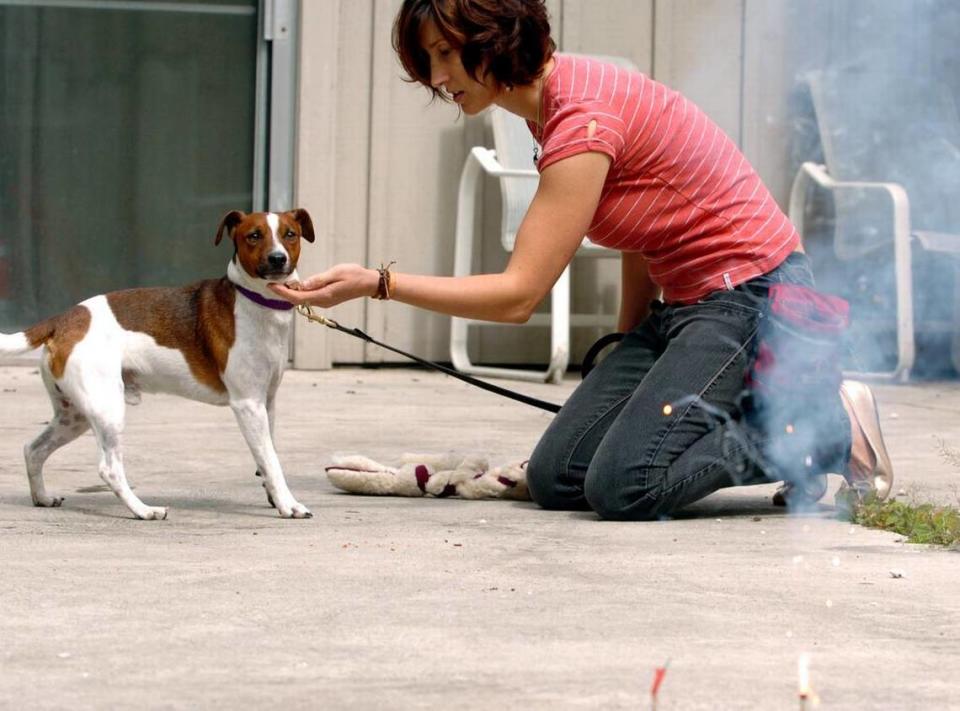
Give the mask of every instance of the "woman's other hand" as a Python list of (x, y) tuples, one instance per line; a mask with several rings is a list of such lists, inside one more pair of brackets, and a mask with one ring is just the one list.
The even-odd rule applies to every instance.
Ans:
[(379, 281), (379, 274), (377, 270), (366, 268), (356, 264), (339, 264), (326, 271), (312, 276), (297, 284), (288, 284), (272, 283), (268, 285), (274, 293), (285, 300), (297, 305), (305, 304), (322, 308), (330, 308), (344, 302), (360, 297), (373, 297), (377, 292)]

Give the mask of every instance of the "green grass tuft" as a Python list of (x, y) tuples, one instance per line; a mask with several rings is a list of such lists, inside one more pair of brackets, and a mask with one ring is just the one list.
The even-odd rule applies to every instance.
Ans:
[(863, 501), (849, 500), (845, 502), (838, 501), (847, 518), (853, 522), (867, 527), (896, 532), (904, 536), (909, 543), (928, 544), (953, 547), (960, 547), (960, 510), (949, 506), (939, 506), (928, 503), (917, 504), (904, 502), (894, 499), (883, 502), (868, 498)]

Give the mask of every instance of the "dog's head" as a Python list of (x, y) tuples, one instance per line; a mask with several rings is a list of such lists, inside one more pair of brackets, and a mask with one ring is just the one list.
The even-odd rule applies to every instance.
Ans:
[(282, 281), (296, 269), (300, 253), (301, 238), (313, 243), (315, 237), (311, 218), (305, 209), (296, 209), (282, 213), (262, 212), (247, 214), (240, 211), (232, 211), (223, 216), (216, 234), (215, 245), (219, 245), (225, 232), (233, 241), (235, 248), (234, 260), (251, 278), (275, 281)]

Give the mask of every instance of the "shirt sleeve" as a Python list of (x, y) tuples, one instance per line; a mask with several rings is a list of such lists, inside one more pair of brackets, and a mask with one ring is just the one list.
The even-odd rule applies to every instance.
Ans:
[[(609, 155), (615, 163), (624, 149), (624, 123), (618, 113), (602, 102), (573, 102), (561, 108), (549, 118), (544, 127), (540, 158), (537, 165), (539, 171), (562, 159), (584, 152), (598, 152)], [(589, 126), (592, 121), (596, 121), (596, 129), (593, 136), (589, 136)]]

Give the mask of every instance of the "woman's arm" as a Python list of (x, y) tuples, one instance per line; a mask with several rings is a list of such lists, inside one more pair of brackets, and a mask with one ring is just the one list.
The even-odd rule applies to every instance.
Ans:
[(660, 290), (650, 278), (646, 260), (638, 252), (623, 252), (621, 256), (621, 300), (618, 324), (618, 330), (624, 333), (630, 331), (645, 319), (649, 313), (650, 302), (658, 297)]
[[(514, 250), (503, 273), (453, 277), (446, 277), (393, 273), (391, 299), (437, 312), (468, 318), (511, 323), (524, 323), (547, 294), (573, 257), (594, 217), (611, 159), (604, 154), (588, 152), (560, 160), (543, 171), (537, 191), (518, 232)], [(347, 300), (377, 293), (378, 271), (354, 265), (339, 265), (304, 281), (298, 292), (276, 284), (271, 286), (277, 294), (294, 303), (304, 303), (328, 308)]]

